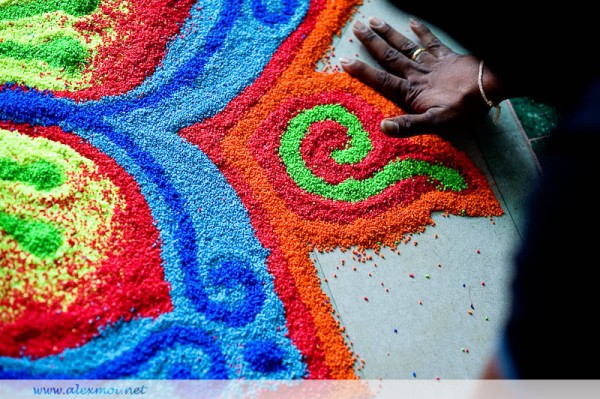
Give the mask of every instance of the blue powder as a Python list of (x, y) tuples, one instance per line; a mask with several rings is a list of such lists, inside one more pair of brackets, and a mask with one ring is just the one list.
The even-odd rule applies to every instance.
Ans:
[(283, 368), (284, 354), (277, 345), (270, 341), (254, 341), (247, 344), (244, 356), (245, 360), (249, 363), (253, 370), (263, 373), (270, 373), (279, 370)]

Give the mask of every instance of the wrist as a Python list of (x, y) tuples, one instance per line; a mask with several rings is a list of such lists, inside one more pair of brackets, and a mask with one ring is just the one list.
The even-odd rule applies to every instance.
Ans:
[[(500, 91), (502, 89), (499, 81), (493, 73), (484, 74), (484, 61), (480, 60), (479, 64), (477, 81), (479, 92), (483, 101), (490, 109), (495, 107), (495, 114), (493, 118), (494, 125), (498, 122), (501, 112), (500, 102), (504, 99)], [(495, 101), (490, 98), (490, 93), (493, 93), (498, 100)], [(486, 84), (485, 84), (487, 79), (487, 83), (488, 90), (486, 92)]]
[(503, 101), (515, 96), (504, 82), (502, 82), (498, 75), (493, 72), (483, 61), (480, 61), (480, 71), (481, 77), (478, 83), (480, 87), (480, 94), (482, 94), (482, 98), (487, 103), (486, 99), (490, 101), (494, 104), (499, 104)]

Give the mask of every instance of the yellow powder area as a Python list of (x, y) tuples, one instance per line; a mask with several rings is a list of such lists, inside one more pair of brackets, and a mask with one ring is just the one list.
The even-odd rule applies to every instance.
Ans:
[[(76, 40), (84, 46), (91, 54), (102, 39), (98, 35), (90, 36), (90, 43), (86, 43), (83, 37), (72, 25), (77, 21), (73, 17), (61, 12), (56, 12), (51, 14), (39, 15), (16, 21), (0, 21), (0, 39), (4, 42), (10, 41), (24, 45), (33, 46), (38, 46), (54, 38), (63, 37), (68, 37)], [(73, 82), (73, 89), (86, 87), (86, 80), (81, 71), (69, 71), (50, 66), (46, 61), (35, 59), (28, 60), (4, 56), (0, 60), (0, 83), (8, 82), (26, 85), (49, 90), (64, 90), (66, 82)]]
[(34, 138), (11, 131), (0, 129), (0, 159), (9, 159), (20, 165), (29, 165), (40, 161), (44, 161), (57, 167), (64, 175), (63, 184), (48, 190), (41, 190), (28, 183), (8, 179), (0, 180), (0, 212), (17, 219), (46, 223), (61, 233), (62, 243), (52, 256), (41, 258), (25, 250), (15, 238), (0, 228), (0, 322), (11, 322), (22, 310), (13, 304), (26, 302), (13, 299), (26, 297), (31, 301), (60, 303), (64, 310), (79, 294), (79, 287), (93, 287), (93, 281), (82, 284), (105, 258), (110, 242), (120, 235), (112, 219), (117, 207), (124, 209), (125, 205), (117, 187), (109, 180), (98, 174), (96, 165), (90, 160), (83, 157), (69, 146), (40, 137)]
[[(101, 6), (95, 11), (88, 15), (76, 17), (59, 10), (18, 19), (0, 21), (0, 49), (8, 44), (22, 48), (30, 48), (31, 57), (18, 56), (6, 50), (0, 52), (0, 84), (11, 83), (33, 87), (42, 90), (50, 90), (59, 91), (63, 90), (74, 91), (80, 90), (90, 87), (93, 63), (101, 46), (107, 46), (117, 37), (111, 25), (111, 18), (103, 13)], [(40, 59), (34, 55), (43, 52), (43, 48), (53, 41), (67, 39), (73, 45), (70, 51), (84, 51), (83, 59), (86, 61), (78, 68), (72, 69), (49, 64), (48, 60)], [(130, 2), (121, 0), (105, 0), (100, 3), (105, 6), (124, 13), (128, 12)], [(0, 8), (12, 5), (24, 5), (27, 1), (0, 0)], [(78, 28), (77, 24), (85, 23), (90, 27), (97, 25), (98, 21), (102, 21), (102, 28), (98, 27), (94, 30)]]

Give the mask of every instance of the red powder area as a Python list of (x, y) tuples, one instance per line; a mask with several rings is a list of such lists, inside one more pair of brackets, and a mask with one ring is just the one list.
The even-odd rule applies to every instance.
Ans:
[[(98, 52), (88, 67), (91, 72), (91, 87), (76, 92), (68, 91), (60, 91), (53, 94), (80, 100), (96, 100), (104, 96), (111, 96), (125, 93), (140, 85), (147, 77), (153, 74), (165, 55), (167, 43), (179, 32), (181, 27), (190, 14), (190, 8), (195, 4), (196, 0), (167, 1), (161, 0), (129, 0), (127, 13), (104, 4), (101, 5), (104, 16), (96, 15), (76, 25), (83, 31), (94, 31), (103, 34), (103, 42), (98, 48)], [(114, 39), (107, 37), (108, 30), (113, 30), (110, 34)]]
[[(49, 298), (43, 302), (33, 301), (29, 298), (16, 297), (16, 303), (26, 303), (27, 310), (14, 322), (0, 325), (0, 355), (15, 357), (29, 356), (37, 358), (59, 353), (66, 349), (80, 346), (91, 340), (102, 329), (120, 320), (129, 321), (135, 318), (146, 317), (154, 318), (173, 309), (169, 293), (170, 285), (165, 281), (160, 252), (159, 232), (153, 225), (153, 219), (149, 208), (135, 180), (112, 159), (75, 135), (66, 133), (58, 127), (34, 127), (27, 125), (16, 125), (0, 122), (0, 128), (8, 130), (13, 129), (32, 137), (43, 137), (69, 146), (85, 157), (93, 161), (99, 170), (96, 175), (108, 179), (119, 188), (119, 193), (125, 200), (125, 209), (115, 208), (114, 222), (119, 228), (120, 238), (115, 236), (110, 242), (106, 258), (86, 280), (87, 287), (80, 287), (80, 295), (65, 311), (61, 311), (60, 303)], [(11, 306), (1, 298), (0, 307)], [(74, 261), (69, 267), (76, 268), (82, 264)], [(82, 284), (82, 280), (69, 283)], [(60, 289), (68, 290), (68, 284)]]

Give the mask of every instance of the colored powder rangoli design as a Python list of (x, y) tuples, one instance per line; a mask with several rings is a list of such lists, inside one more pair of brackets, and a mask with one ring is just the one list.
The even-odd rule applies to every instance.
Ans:
[(379, 121), (402, 110), (343, 72), (319, 72), (314, 67), (360, 3), (356, 0), (180, 0), (1, 0), (0, 7), (0, 376), (9, 379), (69, 378), (290, 379), (357, 379), (354, 357), (310, 259), (311, 250), (394, 247), (403, 238), (432, 224), (431, 212), (440, 211), (484, 217), (503, 214), (484, 177), (466, 155), (435, 135), (406, 139), (392, 139), (379, 132)]

